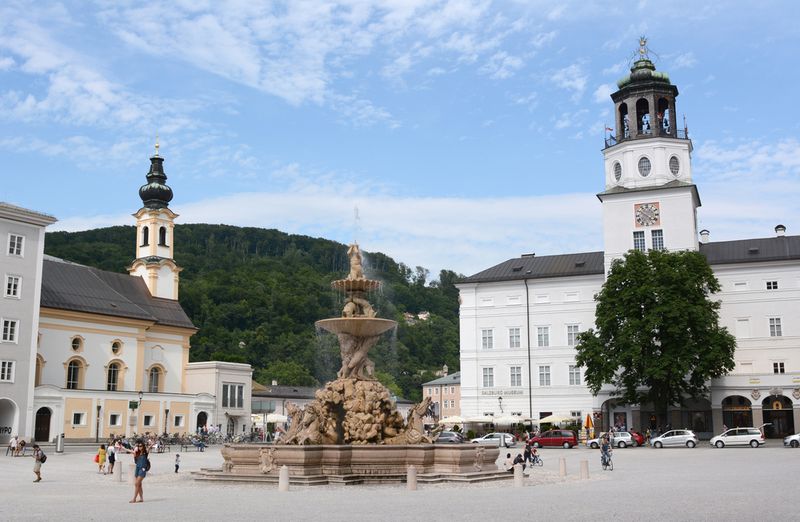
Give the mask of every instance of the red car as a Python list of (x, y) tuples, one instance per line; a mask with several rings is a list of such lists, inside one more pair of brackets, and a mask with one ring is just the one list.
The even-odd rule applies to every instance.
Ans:
[(632, 430), (628, 433), (630, 433), (632, 438), (636, 443), (636, 445), (640, 447), (644, 445), (645, 443), (645, 437), (642, 433), (637, 431)]
[(568, 430), (549, 430), (531, 438), (528, 443), (529, 444), (535, 447), (556, 447), (561, 446), (565, 448), (571, 448), (578, 445), (577, 435), (573, 432)]

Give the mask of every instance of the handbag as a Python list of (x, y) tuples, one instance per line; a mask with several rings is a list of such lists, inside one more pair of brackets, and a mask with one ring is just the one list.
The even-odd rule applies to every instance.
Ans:
[(95, 463), (99, 463), (99, 454), (96, 454), (94, 457), (94, 461)]

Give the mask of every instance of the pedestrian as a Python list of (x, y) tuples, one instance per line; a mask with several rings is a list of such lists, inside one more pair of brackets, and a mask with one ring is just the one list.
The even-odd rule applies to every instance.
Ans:
[(134, 497), (129, 503), (143, 502), (143, 481), (146, 476), (149, 462), (147, 449), (143, 440), (139, 440), (136, 444), (134, 451), (126, 450), (129, 453), (133, 453), (133, 457), (135, 465), (134, 484)]
[(42, 480), (41, 475), (41, 466), (46, 458), (44, 454), (39, 447), (38, 444), (33, 444), (33, 452), (34, 464), (33, 471), (37, 478), (32, 482), (37, 483)]
[(522, 464), (523, 472), (526, 468), (526, 463), (524, 457), (523, 459), (523, 455), (518, 453), (518, 454), (515, 458), (512, 464), (512, 469), (513, 471), (513, 466), (518, 464)]
[(105, 466), (107, 457), (107, 453), (105, 444), (101, 444), (97, 455), (98, 473), (102, 473), (105, 474)]
[(505, 471), (507, 471), (513, 474), (513, 470), (514, 462), (511, 456), (511, 453), (507, 453), (507, 456), (504, 463), (504, 467)]
[(6, 454), (7, 456), (10, 450), (10, 452), (12, 457), (16, 456), (17, 447), (18, 443), (18, 436), (14, 436), (10, 441), (7, 450)]
[(115, 462), (116, 462), (116, 452), (115, 441), (111, 441), (113, 442), (109, 443), (107, 454), (108, 462), (108, 467), (107, 474), (113, 474)]
[(530, 444), (526, 444), (525, 447), (523, 455), (525, 462), (527, 462), (531, 461), (531, 448)]
[(178, 473), (180, 465), (180, 454), (176, 454), (175, 459), (175, 473)]

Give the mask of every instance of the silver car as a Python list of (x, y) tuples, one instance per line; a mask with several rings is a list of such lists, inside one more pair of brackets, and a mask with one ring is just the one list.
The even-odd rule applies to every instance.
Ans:
[[(613, 447), (624, 448), (630, 446), (634, 448), (637, 444), (630, 433), (625, 431), (621, 431), (619, 432), (614, 432), (609, 438), (610, 445)], [(603, 431), (597, 438), (588, 440), (587, 445), (592, 448), (596, 449), (600, 447), (602, 438), (607, 434)]]
[(502, 446), (508, 448), (516, 446), (516, 440), (513, 435), (506, 433), (490, 433), (482, 437), (470, 440), (473, 443), (497, 446)]
[(684, 447), (693, 448), (697, 446), (698, 442), (697, 436), (690, 430), (680, 429), (671, 430), (651, 439), (651, 443), (654, 448), (671, 447)]
[(783, 442), (784, 446), (791, 446), (792, 448), (796, 448), (800, 447), (800, 433), (791, 435), (784, 438)]

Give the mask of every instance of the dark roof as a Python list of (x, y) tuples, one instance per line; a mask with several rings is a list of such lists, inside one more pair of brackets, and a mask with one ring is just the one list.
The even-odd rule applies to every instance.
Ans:
[(725, 241), (700, 244), (700, 252), (704, 254), (710, 265), (771, 261), (790, 260), (800, 259), (800, 236), (775, 236), (777, 237)]
[(604, 259), (603, 252), (586, 252), (581, 253), (541, 256), (528, 255), (506, 261), (495, 266), (460, 280), (459, 283), (471, 283), (558, 277), (564, 277), (588, 275), (602, 275), (604, 271)]
[(422, 384), (423, 386), (434, 385), (451, 385), (460, 384), (460, 372), (456, 372), (444, 376)]
[(658, 190), (677, 188), (691, 188), (699, 204), (700, 204), (700, 200), (696, 185), (694, 184), (678, 180), (674, 180), (665, 184), (657, 186), (627, 188), (622, 186), (616, 186), (603, 192), (597, 194), (598, 199), (602, 200), (602, 196), (620, 194)]
[(154, 322), (161, 325), (196, 329), (180, 305), (178, 301), (154, 297), (150, 293), (143, 279), (125, 274), (110, 272), (46, 256), (43, 263), (41, 302), (42, 307), (99, 314)]

